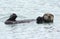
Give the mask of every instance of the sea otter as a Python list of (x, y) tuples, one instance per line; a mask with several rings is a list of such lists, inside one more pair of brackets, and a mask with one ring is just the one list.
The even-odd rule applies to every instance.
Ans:
[(28, 23), (33, 21), (37, 21), (36, 22), (37, 24), (44, 23), (53, 23), (54, 17), (54, 15), (52, 14), (47, 13), (45, 14), (41, 17), (40, 16), (36, 18), (36, 20), (35, 19), (31, 19), (21, 20), (16, 20), (17, 16), (14, 12), (11, 16), (10, 14), (10, 18), (5, 21), (5, 24), (11, 24), (24, 23)]
[(41, 16), (37, 17), (36, 22), (36, 23), (40, 24), (38, 23), (53, 23), (54, 17), (54, 15), (49, 13), (47, 13), (42, 16), (44, 17), (39, 17)]
[(5, 24), (12, 24), (23, 23), (28, 23), (32, 21), (35, 21), (35, 19), (31, 19), (21, 20), (16, 20), (17, 16), (14, 12), (11, 16), (10, 14), (10, 18), (5, 21)]

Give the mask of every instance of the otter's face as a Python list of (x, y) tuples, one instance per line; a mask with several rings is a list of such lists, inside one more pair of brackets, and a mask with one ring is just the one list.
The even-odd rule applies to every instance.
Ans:
[(52, 14), (44, 14), (43, 18), (45, 19), (43, 20), (49, 21), (53, 21), (54, 17)]

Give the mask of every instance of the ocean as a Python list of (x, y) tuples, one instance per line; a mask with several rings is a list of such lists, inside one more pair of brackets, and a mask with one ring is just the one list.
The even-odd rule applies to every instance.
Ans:
[[(59, 25), (60, 21), (60, 0), (0, 0), (0, 39), (60, 39), (60, 23)], [(54, 16), (54, 22), (52, 23), (47, 24), (49, 23), (47, 23), (43, 24), (45, 23), (39, 24), (37, 24), (36, 21), (28, 23), (20, 23), (22, 24), (18, 23), (20, 24), (15, 24), (7, 25), (4, 23), (9, 17), (12, 13), (18, 14), (16, 15), (18, 16), (16, 20), (20, 20), (29, 19), (35, 19), (39, 16), (42, 16), (46, 13), (52, 13)]]

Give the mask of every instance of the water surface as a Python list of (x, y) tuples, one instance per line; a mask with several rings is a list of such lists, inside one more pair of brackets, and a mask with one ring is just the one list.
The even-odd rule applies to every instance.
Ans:
[[(60, 21), (60, 0), (0, 0), (0, 39), (60, 39), (60, 23), (59, 25)], [(27, 19), (35, 19), (39, 16), (43, 16), (44, 13), (48, 12), (49, 12), (53, 14), (54, 16), (54, 23), (46, 24), (36, 24), (36, 22), (35, 21), (30, 23), (14, 24), (10, 25), (7, 25), (3, 23), (7, 20), (6, 19), (10, 18), (9, 17), (12, 13), (16, 13), (18, 15), (17, 20), (19, 20), (24, 19), (22, 20)]]

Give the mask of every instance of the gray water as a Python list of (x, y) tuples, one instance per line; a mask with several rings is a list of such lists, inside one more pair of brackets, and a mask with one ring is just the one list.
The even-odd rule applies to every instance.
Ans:
[[(60, 23), (59, 25), (60, 21), (60, 0), (0, 0), (0, 39), (60, 39)], [(6, 19), (10, 18), (9, 17), (12, 13), (16, 13), (18, 16), (16, 20), (19, 20), (24, 19), (22, 20), (27, 19), (35, 19), (39, 16), (43, 16), (43, 14), (47, 13), (45, 12), (52, 13), (54, 16), (54, 22), (49, 24), (36, 24), (36, 22), (35, 21), (30, 23), (14, 24), (10, 25), (7, 25), (3, 23), (7, 20)]]

